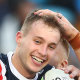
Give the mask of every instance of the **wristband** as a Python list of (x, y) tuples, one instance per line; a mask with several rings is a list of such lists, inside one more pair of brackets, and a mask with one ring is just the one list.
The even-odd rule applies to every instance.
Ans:
[(80, 47), (80, 31), (73, 39), (68, 42), (71, 44), (71, 45), (73, 49), (79, 49)]

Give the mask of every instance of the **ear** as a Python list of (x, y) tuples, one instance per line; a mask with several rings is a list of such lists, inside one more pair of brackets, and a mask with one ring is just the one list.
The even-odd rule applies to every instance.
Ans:
[(66, 60), (62, 60), (62, 61), (57, 67), (58, 69), (67, 67), (68, 65), (68, 61)]
[(62, 68), (64, 68), (68, 66), (68, 61), (67, 60), (63, 60), (61, 63)]
[(16, 39), (17, 45), (20, 45), (22, 36), (22, 34), (19, 30), (16, 35)]

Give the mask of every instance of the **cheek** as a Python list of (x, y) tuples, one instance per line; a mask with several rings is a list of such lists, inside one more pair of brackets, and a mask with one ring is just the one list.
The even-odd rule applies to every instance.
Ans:
[(59, 60), (58, 56), (54, 55), (52, 55), (50, 61), (50, 65), (51, 65), (56, 67), (58, 64), (58, 58)]
[(54, 58), (55, 54), (53, 51), (51, 53), (49, 50), (48, 54), (48, 58), (50, 61)]
[(52, 52), (48, 54), (49, 59), (53, 61), (56, 61), (57, 62), (59, 57), (58, 56), (55, 51), (52, 51)]
[(55, 55), (53, 58), (52, 58), (55, 63), (57, 63), (59, 58), (59, 57)]
[(34, 50), (38, 47), (32, 42), (28, 44), (29, 51), (30, 50)]
[(35, 45), (35, 42), (34, 44), (32, 40), (31, 42), (25, 43), (24, 42), (24, 47), (28, 53), (35, 51), (38, 47), (39, 46)]

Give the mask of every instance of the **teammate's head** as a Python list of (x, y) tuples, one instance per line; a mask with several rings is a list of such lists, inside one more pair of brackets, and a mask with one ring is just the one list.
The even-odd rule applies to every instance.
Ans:
[(50, 65), (55, 66), (57, 68), (59, 68), (67, 66), (68, 64), (69, 50), (69, 46), (68, 42), (64, 39), (61, 39), (61, 40), (58, 45), (55, 52), (56, 52), (55, 57), (54, 55), (50, 62)]

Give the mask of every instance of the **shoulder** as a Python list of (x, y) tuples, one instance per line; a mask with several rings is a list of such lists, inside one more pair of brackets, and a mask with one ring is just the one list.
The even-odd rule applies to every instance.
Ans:
[(0, 60), (4, 63), (6, 63), (8, 60), (7, 55), (2, 53), (0, 53)]
[(3, 53), (0, 53), (0, 59), (5, 58), (7, 55)]
[(38, 80), (42, 80), (41, 79), (45, 74), (45, 73), (53, 68), (52, 66), (48, 65), (44, 67), (40, 72), (38, 78)]
[(9, 60), (10, 54), (2, 54), (1, 52), (0, 57), (0, 80), (19, 80), (11, 71), (9, 64)]

